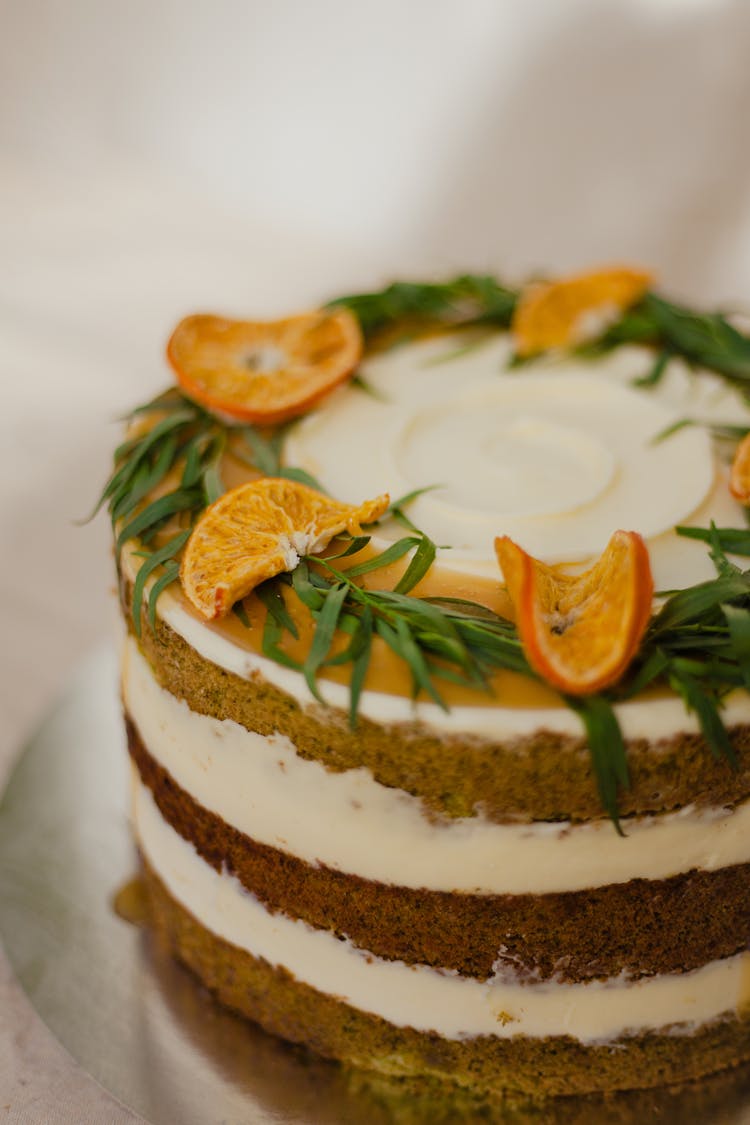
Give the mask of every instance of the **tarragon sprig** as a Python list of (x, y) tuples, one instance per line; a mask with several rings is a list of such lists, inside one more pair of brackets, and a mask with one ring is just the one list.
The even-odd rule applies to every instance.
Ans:
[(203, 510), (223, 493), (222, 460), (227, 452), (265, 475), (284, 476), (320, 488), (316, 481), (303, 471), (281, 464), (282, 430), (265, 434), (251, 425), (230, 426), (183, 395), (178, 389), (172, 389), (134, 410), (126, 419), (136, 430), (114, 452), (114, 469), (99, 498), (93, 514), (106, 504), (115, 533), (115, 545), (118, 562), (126, 542), (136, 541), (141, 562), (132, 590), (132, 616), (136, 635), (141, 633), (141, 605), (148, 581), (153, 577), (147, 604), (148, 619), (153, 627), (158, 597), (179, 576), (179, 558), (197, 518)]
[[(583, 354), (595, 354), (626, 344), (640, 344), (655, 350), (654, 366), (640, 380), (640, 386), (655, 385), (662, 379), (670, 357), (680, 357), (690, 364), (714, 371), (744, 393), (750, 395), (750, 337), (741, 332), (721, 313), (705, 313), (666, 299), (651, 290), (599, 338), (579, 350)], [(493, 276), (464, 274), (441, 282), (396, 282), (379, 291), (334, 298), (329, 305), (347, 307), (358, 317), (366, 342), (371, 343), (381, 335), (398, 327), (438, 326), (459, 328), (485, 325), (503, 329), (510, 326), (520, 291), (509, 287)]]
[(439, 324), (447, 326), (464, 327), (471, 325), (484, 325), (507, 328), (510, 324), (518, 294), (492, 276), (464, 274), (443, 282), (395, 282), (380, 291), (339, 297), (329, 302), (329, 307), (346, 307), (358, 317), (366, 342), (370, 343), (380, 334), (401, 324), (414, 326)]

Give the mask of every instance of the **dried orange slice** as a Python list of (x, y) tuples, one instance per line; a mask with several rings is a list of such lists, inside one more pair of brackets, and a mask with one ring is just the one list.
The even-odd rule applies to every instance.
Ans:
[(235, 602), (249, 594), (259, 583), (278, 574), (295, 568), (301, 555), (321, 551), (336, 534), (346, 531), (358, 535), (362, 524), (373, 522), (387, 509), (389, 497), (384, 495), (357, 506), (340, 503), (298, 482), (279, 478), (262, 478), (239, 486), (227, 492), (205, 510), (196, 523), (183, 555), (180, 576), (185, 595), (207, 620), (225, 616)]
[(729, 485), (731, 494), (744, 505), (750, 506), (750, 432), (742, 439), (737, 448), (732, 462)]
[(518, 356), (529, 356), (548, 349), (568, 347), (601, 334), (604, 328), (644, 295), (652, 280), (652, 275), (646, 271), (623, 267), (595, 271), (548, 283), (533, 284), (523, 290), (516, 305), (511, 326)]
[(362, 355), (362, 334), (356, 317), (346, 309), (316, 311), (273, 322), (236, 321), (209, 315), (195, 315), (183, 319), (172, 334), (167, 347), (167, 356), (180, 385), (188, 396), (208, 408), (240, 420), (264, 424), (276, 424), (302, 414), (354, 371)]
[(519, 634), (528, 662), (546, 680), (564, 694), (581, 695), (593, 693), (613, 684), (622, 676), (635, 654), (650, 619), (653, 591), (653, 581), (647, 548), (641, 536), (634, 532), (616, 531), (601, 556), (592, 567), (580, 575), (572, 576), (532, 558), (507, 536), (495, 540), (496, 552), (516, 614)]

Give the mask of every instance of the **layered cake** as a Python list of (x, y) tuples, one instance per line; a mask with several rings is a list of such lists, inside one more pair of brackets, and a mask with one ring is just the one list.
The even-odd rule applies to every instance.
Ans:
[(546, 1097), (687, 1082), (750, 1060), (750, 580), (746, 504), (750, 502), (750, 411), (742, 390), (750, 373), (750, 342), (721, 317), (698, 314), (660, 298), (638, 270), (610, 270), (513, 292), (491, 278), (461, 277), (445, 284), (399, 285), (270, 324), (191, 316), (176, 329), (167, 351), (177, 384), (135, 413), (104, 496), (113, 517), (126, 639), (122, 689), (133, 775), (133, 823), (155, 928), (173, 953), (225, 1004), (279, 1036), (363, 1070), (487, 1098)]

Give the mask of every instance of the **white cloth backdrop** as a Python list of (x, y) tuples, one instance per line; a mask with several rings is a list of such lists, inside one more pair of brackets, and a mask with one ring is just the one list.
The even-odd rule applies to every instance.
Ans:
[[(671, 292), (711, 304), (750, 306), (750, 7), (745, 0), (433, 0), (132, 1), (126, 4), (79, 0), (4, 0), (0, 5), (0, 480), (0, 782), (26, 732), (65, 683), (72, 661), (109, 629), (112, 614), (106, 520), (75, 529), (106, 473), (119, 412), (163, 384), (163, 341), (177, 316), (198, 309), (254, 314), (292, 311), (348, 288), (377, 286), (390, 277), (492, 269), (513, 280), (539, 268), (563, 270), (620, 259), (651, 265)], [(132, 1119), (75, 1067), (38, 1021), (0, 958), (0, 1119), (15, 1122), (119, 1122)]]

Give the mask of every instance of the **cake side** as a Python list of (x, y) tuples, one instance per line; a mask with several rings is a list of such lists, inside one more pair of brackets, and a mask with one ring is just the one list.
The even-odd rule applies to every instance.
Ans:
[[(701, 820), (708, 833), (702, 864), (676, 846), (653, 848), (661, 828), (700, 834), (701, 817), (687, 813), (648, 818), (646, 864), (657, 850), (677, 873), (658, 878), (631, 877), (620, 867), (620, 883), (611, 881), (616, 866), (601, 860), (604, 882), (575, 891), (550, 891), (543, 881), (537, 894), (481, 894), (406, 886), (410, 864), (407, 851), (388, 881), (363, 878), (344, 844), (335, 868), (319, 861), (313, 839), (303, 860), (290, 851), (287, 837), (315, 793), (321, 797), (312, 819), (331, 825), (328, 846), (337, 847), (336, 822), (321, 782), (295, 777), (294, 752), (285, 739), (254, 735), (229, 721), (193, 715), (187, 723), (213, 724), (192, 740), (170, 712), (175, 707), (189, 717), (189, 709), (162, 688), (132, 641), (125, 679), (125, 701), (131, 709), (130, 746), (135, 768), (135, 828), (157, 905), (174, 923), (161, 922), (185, 961), (225, 999), (234, 993), (208, 967), (215, 957), (266, 966), (313, 989), (315, 1004), (334, 996), (349, 1030), (366, 1016), (406, 1028), (419, 1058), (427, 1031), (457, 1045), (476, 1040), (481, 1073), (477, 1090), (529, 1093), (541, 1074), (545, 1092), (586, 1092), (626, 1080), (588, 1066), (598, 1052), (651, 1044), (662, 1069), (639, 1071), (638, 1082), (688, 1080), (709, 1067), (734, 1065), (746, 1056), (741, 1022), (747, 1003), (747, 935), (750, 871), (746, 850), (743, 863), (722, 863), (719, 853), (745, 808)], [(432, 817), (423, 824), (437, 836), (465, 828), (521, 834), (509, 852), (508, 871), (521, 865), (535, 838), (547, 859), (524, 874), (527, 885), (551, 868), (558, 880), (581, 879), (580, 863), (565, 861), (569, 840), (599, 827), (601, 847), (623, 845), (605, 821), (556, 830), (554, 825), (497, 825), (476, 816), (465, 822)], [(392, 818), (373, 822), (363, 800), (354, 815), (364, 849), (376, 854), (395, 827)], [(230, 1002), (271, 1028), (321, 1050), (319, 1042), (306, 1037), (303, 1019), (294, 1033), (262, 1004), (235, 996)], [(227, 793), (226, 820), (184, 788), (154, 755), (171, 764), (183, 783), (202, 795)], [(565, 1057), (583, 1050), (578, 1078), (555, 1074), (560, 1048)], [(242, 757), (259, 761), (253, 781), (234, 765), (233, 738)], [(364, 1066), (335, 1036), (324, 1052)], [(394, 1073), (421, 1074), (409, 1050)], [(165, 894), (186, 903), (191, 921), (165, 904)], [(267, 810), (276, 829), (274, 846), (262, 840)], [(430, 848), (430, 866), (443, 878), (438, 845)], [(702, 1049), (714, 1041), (715, 1025), (723, 1027), (718, 1055)], [(173, 734), (173, 751), (154, 732), (160, 728)], [(262, 779), (269, 773), (276, 780), (278, 798)], [(739, 824), (738, 846), (747, 850), (747, 836)], [(297, 764), (320, 773), (321, 765), (302, 760)], [(372, 1057), (367, 1065), (389, 1069), (387, 1062)], [(542, 1064), (548, 1051), (556, 1061), (551, 1071)], [(213, 785), (223, 769), (227, 755), (225, 785)], [(523, 1044), (542, 1041), (540, 1053)], [(184, 760), (194, 759), (193, 781)], [(469, 1070), (479, 1064), (469, 1051)], [(449, 1050), (450, 1066), (462, 1069)]]
[(335, 990), (325, 991), (311, 987), (292, 973), (217, 936), (168, 893), (159, 877), (150, 872), (146, 860), (146, 874), (156, 924), (167, 944), (216, 994), (220, 1000), (275, 1034), (308, 1046), (319, 1053), (356, 1066), (398, 1076), (423, 1075), (499, 1097), (512, 1093), (538, 1098), (685, 1082), (745, 1062), (750, 1058), (750, 1024), (746, 1015), (714, 1018), (702, 1024), (669, 1025), (645, 1032), (634, 1031), (596, 1043), (584, 1043), (566, 1034), (473, 1034), (451, 1037), (434, 1030), (419, 1030), (384, 1018), (342, 1001)]
[[(176, 374), (198, 380), (208, 413), (179, 395), (157, 402), (126, 444), (110, 496), (128, 638), (123, 669), (123, 698), (133, 770), (133, 820), (156, 926), (169, 947), (227, 1004), (273, 1031), (332, 1058), (403, 1079), (443, 1082), (487, 1095), (560, 1096), (692, 1080), (749, 1061), (750, 803), (750, 699), (745, 653), (750, 587), (731, 550), (747, 553), (737, 523), (737, 470), (723, 467), (715, 438), (739, 401), (733, 388), (668, 359), (644, 379), (641, 347), (586, 363), (568, 356), (517, 372), (506, 334), (488, 331), (484, 316), (504, 328), (516, 302), (495, 283), (459, 278), (450, 296), (488, 305), (469, 344), (439, 335), (393, 351), (371, 351), (348, 386), (358, 336), (350, 318), (320, 315), (261, 326), (197, 317), (182, 323)], [(303, 348), (305, 364), (327, 363), (343, 333), (347, 358), (330, 369), (337, 389), (292, 427), (268, 436), (261, 427), (287, 422), (272, 383), (296, 396), (289, 370), (266, 375), (265, 337)], [(661, 305), (638, 276), (631, 300), (678, 353)], [(243, 401), (248, 347), (253, 385), (263, 386), (263, 415)], [(205, 342), (212, 361), (226, 349), (232, 378), (196, 361)], [(499, 556), (508, 590), (499, 589), (492, 533), (513, 549)], [(361, 533), (364, 513), (383, 517), (374, 535)], [(242, 426), (216, 418), (221, 395)], [(369, 297), (351, 301), (369, 332)], [(385, 511), (384, 491), (408, 493)], [(323, 352), (303, 334), (322, 329)], [(704, 357), (694, 338), (689, 363)]]

